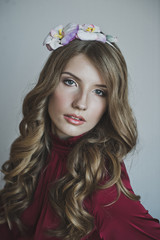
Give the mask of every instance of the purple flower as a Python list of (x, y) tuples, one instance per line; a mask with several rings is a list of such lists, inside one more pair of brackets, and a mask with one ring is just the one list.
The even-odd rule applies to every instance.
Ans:
[(61, 44), (64, 45), (68, 44), (70, 42), (76, 38), (78, 30), (79, 30), (79, 25), (75, 24), (70, 24), (72, 23), (68, 24), (64, 29), (63, 32), (64, 36), (61, 41)]
[(43, 45), (46, 45), (49, 50), (54, 50), (62, 46), (67, 44), (74, 39), (75, 39), (79, 28), (79, 25), (69, 23), (64, 29), (63, 25), (60, 25), (51, 30), (50, 32), (45, 39), (43, 43)]

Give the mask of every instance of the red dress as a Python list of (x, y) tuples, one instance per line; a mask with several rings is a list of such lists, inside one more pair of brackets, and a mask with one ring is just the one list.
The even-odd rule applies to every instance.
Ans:
[[(122, 192), (117, 202), (109, 206), (105, 206), (114, 200), (117, 195), (116, 187), (114, 186), (108, 189), (96, 191), (91, 197), (86, 199), (84, 203), (88, 212), (95, 217), (95, 227), (88, 237), (83, 238), (83, 240), (101, 240), (99, 239), (108, 240), (147, 240), (151, 239), (160, 240), (160, 225), (158, 221), (150, 216), (145, 208), (141, 205), (140, 201), (129, 200)], [(34, 197), (33, 201), (29, 207), (24, 211), (21, 217), (22, 221), (28, 227), (29, 237), (22, 237), (16, 226), (10, 231), (7, 224), (0, 225), (0, 239), (5, 240), (59, 240), (58, 238), (54, 237), (47, 238), (46, 231), (49, 227), (56, 228), (59, 222), (58, 218), (51, 208), (48, 198), (48, 192), (49, 184), (59, 178), (66, 174), (66, 160), (70, 150), (79, 138), (80, 137), (74, 137), (67, 140), (61, 140), (57, 137), (53, 137), (53, 147), (49, 162), (46, 168), (42, 170)], [(124, 163), (122, 163), (122, 180), (125, 186), (133, 193), (129, 180)]]

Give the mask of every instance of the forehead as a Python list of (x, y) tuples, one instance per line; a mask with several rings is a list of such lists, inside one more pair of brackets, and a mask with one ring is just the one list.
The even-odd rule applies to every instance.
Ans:
[(68, 72), (73, 74), (79, 78), (83, 80), (92, 80), (92, 82), (96, 82), (105, 84), (104, 78), (100, 72), (90, 60), (87, 56), (83, 54), (79, 54), (79, 55), (73, 57), (69, 60), (64, 69), (63, 72)]

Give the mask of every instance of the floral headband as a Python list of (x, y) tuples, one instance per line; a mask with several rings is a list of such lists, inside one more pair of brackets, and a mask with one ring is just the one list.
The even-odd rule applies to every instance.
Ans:
[(105, 43), (105, 42), (113, 47), (115, 46), (111, 43), (115, 43), (117, 42), (117, 38), (110, 35), (105, 35), (105, 34), (101, 32), (99, 27), (92, 24), (84, 24), (82, 25), (70, 23), (67, 26), (63, 27), (63, 25), (60, 25), (51, 30), (50, 32), (45, 39), (43, 43), (43, 45), (46, 45), (47, 49), (51, 51), (68, 44), (70, 42), (75, 39), (86, 40), (93, 40), (100, 41)]

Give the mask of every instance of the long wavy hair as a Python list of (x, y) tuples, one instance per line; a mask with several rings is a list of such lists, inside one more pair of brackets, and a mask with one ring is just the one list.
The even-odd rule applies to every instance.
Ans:
[[(46, 162), (47, 156), (51, 149), (50, 129), (51, 123), (48, 112), (48, 102), (49, 98), (58, 84), (62, 71), (70, 59), (79, 54), (84, 54), (98, 70), (104, 78), (107, 88), (107, 108), (100, 122), (79, 141), (72, 150), (68, 156), (67, 165), (68, 170), (66, 175), (58, 180), (50, 186), (49, 193), (50, 204), (60, 217), (61, 223), (58, 229), (50, 229), (48, 233), (66, 240), (78, 240), (85, 236), (92, 231), (94, 224), (93, 218), (84, 208), (83, 204), (84, 200), (96, 190), (108, 188), (116, 184), (117, 188), (117, 198), (121, 191), (127, 196), (135, 201), (138, 197), (129, 192), (125, 187), (121, 179), (121, 163), (123, 158), (135, 147), (137, 138), (137, 130), (135, 120), (128, 102), (128, 79), (127, 67), (123, 55), (115, 43), (113, 47), (106, 43), (95, 41), (82, 41), (77, 39), (64, 46), (52, 52), (40, 74), (38, 82), (34, 88), (27, 95), (24, 100), (23, 107), (23, 118), (19, 126), (20, 136), (12, 143), (10, 154), (10, 158), (7, 162), (3, 164), (2, 169), (6, 183), (4, 187), (0, 192), (0, 224), (7, 222), (10, 228), (12, 228), (12, 223), (16, 223), (21, 231), (22, 227), (20, 219), (20, 215), (31, 203), (36, 188), (39, 175)], [(100, 184), (107, 175), (109, 179), (102, 184)]]

